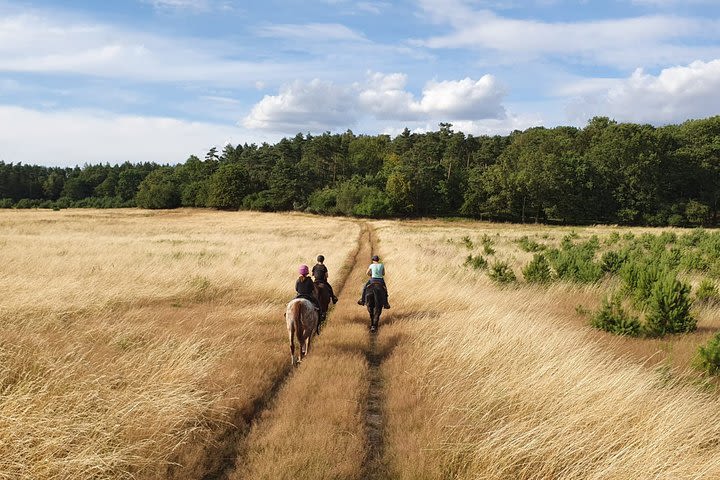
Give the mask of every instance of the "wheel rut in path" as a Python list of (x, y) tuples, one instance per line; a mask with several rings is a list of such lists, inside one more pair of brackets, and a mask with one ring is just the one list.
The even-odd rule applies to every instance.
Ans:
[[(203, 474), (199, 477), (203, 480), (222, 480), (227, 479), (229, 475), (235, 468), (238, 458), (242, 458), (245, 453), (247, 437), (252, 427), (265, 412), (270, 409), (282, 388), (292, 376), (294, 369), (288, 365), (274, 381), (271, 386), (262, 397), (256, 399), (249, 410), (238, 410), (234, 415), (228, 428), (216, 435), (212, 446), (205, 448), (203, 463), (206, 467)], [(363, 248), (367, 238), (371, 236), (369, 228), (366, 223), (362, 223), (355, 247), (348, 256), (341, 267), (334, 286), (338, 296), (345, 296), (345, 286), (354, 269), (363, 256), (367, 247)], [(352, 293), (348, 294), (346, 301), (353, 297)], [(314, 340), (322, 342), (322, 335)]]
[[(386, 464), (384, 462), (384, 427), (385, 423), (384, 412), (385, 397), (383, 377), (381, 371), (382, 363), (392, 351), (382, 351), (378, 345), (378, 336), (382, 330), (384, 320), (381, 316), (378, 332), (369, 332), (369, 343), (366, 357), (368, 364), (368, 386), (367, 401), (364, 415), (365, 429), (367, 437), (367, 450), (362, 469), (363, 473), (362, 479), (377, 480), (389, 478)], [(368, 232), (371, 254), (376, 254), (378, 247), (374, 230), (370, 228)], [(385, 317), (390, 313), (385, 311)]]

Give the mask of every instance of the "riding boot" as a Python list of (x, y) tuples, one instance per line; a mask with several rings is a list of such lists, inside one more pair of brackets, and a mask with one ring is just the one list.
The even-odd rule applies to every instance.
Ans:
[(367, 285), (363, 288), (362, 292), (361, 297), (357, 302), (357, 304), (363, 306), (366, 304), (365, 301), (365, 294), (367, 286)]

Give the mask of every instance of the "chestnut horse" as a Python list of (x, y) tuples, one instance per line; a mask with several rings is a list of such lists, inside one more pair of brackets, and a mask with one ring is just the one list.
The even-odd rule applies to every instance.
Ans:
[(377, 330), (380, 318), (386, 299), (386, 294), (383, 285), (378, 282), (372, 282), (365, 290), (365, 301), (370, 318), (370, 331), (374, 332)]
[(315, 282), (316, 293), (320, 309), (316, 332), (319, 336), (321, 327), (324, 327), (331, 298), (329, 290), (327, 286), (324, 282)]
[[(312, 303), (308, 300), (300, 298), (295, 298), (287, 304), (285, 315), (290, 344), (291, 356), (291, 365), (299, 364), (304, 356), (308, 355), (310, 348), (311, 338), (317, 329), (318, 319), (318, 315)], [(295, 353), (294, 336), (296, 336), (299, 344), (300, 351), (296, 361)]]

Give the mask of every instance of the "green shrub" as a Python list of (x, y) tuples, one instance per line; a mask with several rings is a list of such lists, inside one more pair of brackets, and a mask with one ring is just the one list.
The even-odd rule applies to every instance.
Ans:
[(535, 254), (532, 261), (522, 270), (523, 276), (528, 283), (540, 283), (542, 284), (550, 282), (551, 278), (551, 272), (550, 265), (546, 257), (541, 254)]
[(610, 233), (603, 243), (606, 245), (611, 246), (619, 242), (621, 237), (619, 233), (615, 231)]
[(513, 271), (507, 262), (503, 261), (495, 261), (491, 266), (488, 275), (491, 279), (497, 283), (503, 284), (507, 284), (512, 283), (516, 281), (516, 277)]
[(704, 229), (700, 228), (696, 228), (691, 232), (686, 234), (679, 237), (677, 241), (678, 245), (693, 247), (697, 246), (706, 238), (708, 234)]
[(629, 231), (622, 235), (622, 238), (627, 241), (631, 241), (635, 239), (635, 236), (633, 232)]
[(468, 255), (464, 263), (464, 265), (472, 268), (477, 270), (480, 269), (487, 269), (488, 263), (486, 259), (480, 255), (475, 256), (471, 255)]
[(668, 333), (685, 333), (694, 331), (697, 326), (697, 321), (691, 314), (690, 287), (678, 280), (673, 273), (664, 272), (652, 288), (652, 293), (648, 301), (648, 311), (646, 317), (646, 329), (648, 334), (652, 336), (661, 336)]
[(716, 301), (720, 299), (720, 295), (716, 286), (715, 282), (709, 279), (703, 279), (700, 284), (696, 293), (696, 300), (702, 302), (712, 302)]
[(591, 325), (596, 328), (619, 335), (636, 337), (640, 335), (641, 327), (638, 318), (630, 315), (623, 309), (620, 295), (615, 295), (611, 298), (605, 297), (600, 308), (591, 318)]
[(705, 346), (700, 346), (693, 361), (694, 367), (710, 375), (717, 375), (720, 371), (720, 331), (712, 338), (711, 338)]
[(474, 245), (472, 241), (469, 236), (465, 236), (461, 238), (461, 241), (466, 248), (472, 250), (474, 247)]
[(0, 208), (12, 208), (14, 204), (13, 199), (9, 198), (3, 198), (1, 199), (0, 200)]
[(556, 273), (558, 278), (563, 280), (581, 283), (594, 283), (600, 280), (603, 274), (601, 267), (594, 260), (594, 255), (599, 247), (599, 241), (594, 235), (591, 239), (584, 243), (575, 245), (568, 241), (563, 240), (562, 250), (554, 249), (548, 252), (548, 256)]
[(684, 249), (680, 261), (680, 266), (687, 271), (707, 272), (711, 266), (709, 261), (707, 260), (702, 252), (697, 250)]
[(535, 241), (528, 238), (528, 236), (524, 236), (519, 239), (516, 242), (523, 251), (528, 252), (538, 252), (546, 249), (548, 247)]
[(626, 293), (632, 297), (637, 308), (644, 308), (647, 304), (652, 294), (652, 289), (657, 282), (666, 271), (660, 267), (658, 263), (647, 257), (645, 258), (639, 258), (632, 261), (625, 262), (620, 271), (620, 275), (624, 282), (624, 286)]
[(610, 273), (614, 274), (619, 272), (624, 263), (626, 259), (626, 256), (619, 252), (615, 251), (607, 251), (602, 255), (600, 265), (603, 272)]

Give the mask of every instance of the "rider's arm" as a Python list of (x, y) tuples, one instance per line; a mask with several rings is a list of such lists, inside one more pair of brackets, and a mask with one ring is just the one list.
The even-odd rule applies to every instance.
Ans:
[(366, 272), (367, 277), (368, 276), (372, 276), (372, 271), (369, 267)]

